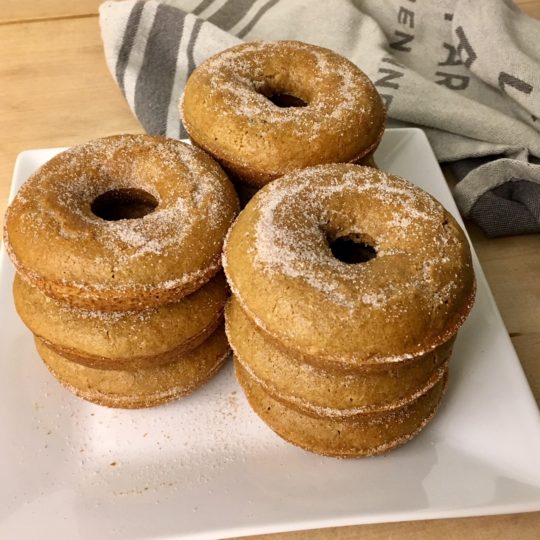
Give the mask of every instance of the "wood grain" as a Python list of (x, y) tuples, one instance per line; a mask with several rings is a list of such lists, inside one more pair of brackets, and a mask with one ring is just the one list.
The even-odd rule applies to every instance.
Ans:
[[(97, 19), (98, 0), (3, 0), (0, 15), (0, 110), (3, 128), (0, 138), (0, 227), (3, 220), (15, 157), (22, 149), (68, 145), (113, 133), (142, 131), (112, 80), (105, 64)], [(495, 239), (487, 239), (474, 225), (466, 224), (502, 315), (536, 398), (540, 402), (540, 235)], [(539, 537), (540, 513), (534, 513), (460, 519), (369, 525), (251, 537), (260, 540), (350, 540), (355, 539), (378, 540), (395, 538), (400, 540), (433, 539), (486, 539), (531, 540)], [(516, 3), (527, 13), (540, 19), (540, 0), (522, 0)]]
[(46, 147), (67, 146), (93, 138), (121, 132), (138, 132), (142, 130), (113, 81), (106, 66), (96, 17), (30, 22), (0, 26), (0, 42), (4, 45), (0, 49), (0, 115), (5, 129), (0, 143), (0, 214), (3, 220), (14, 162), (17, 154), (24, 149)]
[(540, 19), (540, 0), (524, 0), (515, 2), (521, 9), (523, 11), (532, 17)]
[(44, 1), (34, 0), (2, 0), (0, 12), (0, 24), (10, 24), (23, 21), (45, 19), (68, 18), (92, 15), (96, 15), (102, 0), (48, 0)]
[(410, 522), (386, 523), (370, 525), (345, 527), (252, 536), (244, 540), (393, 540), (443, 540), (447, 539), (464, 540), (538, 540), (540, 513), (529, 513), (460, 519), (450, 519)]

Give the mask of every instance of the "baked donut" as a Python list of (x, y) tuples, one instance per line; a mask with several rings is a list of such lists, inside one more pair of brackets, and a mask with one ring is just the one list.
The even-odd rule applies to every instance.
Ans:
[(138, 310), (177, 301), (200, 287), (219, 271), (223, 238), (238, 210), (238, 201), (231, 183), (218, 165), (202, 151), (176, 140), (144, 135), (117, 135), (76, 146), (56, 156), (31, 176), (21, 188), (7, 212), (4, 238), (7, 251), (22, 278), (40, 289), (49, 296), (85, 309), (115, 311)]
[(446, 373), (430, 390), (403, 407), (389, 412), (375, 413), (340, 419), (330, 418), (317, 418), (286, 406), (272, 397), (245, 372), (239, 363), (235, 361), (237, 379), (242, 387), (252, 408), (270, 428), (287, 441), (306, 450), (328, 456), (344, 458), (363, 457), (385, 453), (407, 442), (426, 426), (434, 415), (445, 391), (447, 379)]
[(310, 416), (339, 419), (350, 418), (368, 413), (388, 411), (401, 408), (424, 394), (439, 382), (446, 373), (454, 339), (427, 353), (407, 362), (369, 365), (352, 368), (340, 367), (323, 368), (298, 359), (290, 352), (286, 353), (265, 337), (243, 311), (236, 299), (232, 298), (226, 306), (226, 332), (236, 360), (249, 377), (271, 397), (290, 407)]
[(60, 383), (79, 397), (91, 402), (115, 408), (139, 408), (155, 406), (187, 395), (203, 384), (215, 374), (227, 359), (229, 348), (222, 325), (205, 341), (195, 349), (177, 357), (174, 361), (165, 365), (136, 370), (103, 370), (91, 368), (72, 362), (52, 350), (40, 339), (36, 337), (36, 345), (38, 352), (48, 369)]
[(180, 112), (185, 127), (193, 143), (202, 148), (215, 158), (233, 178), (257, 188), (293, 170), (324, 163), (351, 162), (369, 158), (379, 143), (384, 130), (385, 114), (383, 103), (374, 86), (364, 73), (348, 60), (328, 49), (296, 41), (248, 42), (231, 48), (212, 56), (195, 69), (188, 80), (180, 104)]
[(178, 302), (141, 311), (110, 312), (85, 310), (62, 303), (49, 297), (17, 276), (14, 281), (13, 292), (16, 310), (24, 323), (48, 347), (64, 357), (80, 364), (99, 369), (128, 370), (152, 367), (168, 363), (202, 343), (215, 329), (221, 321), (224, 306), (228, 292), (223, 274), (219, 273), (201, 288)]
[(454, 218), (430, 195), (407, 181), (372, 168), (348, 164), (332, 164), (313, 167), (291, 173), (266, 186), (254, 196), (232, 226), (225, 242), (223, 264), (233, 294), (251, 320), (277, 345), (293, 352), (315, 366), (354, 366), (405, 361), (432, 351), (455, 336), (468, 314), (474, 301), (475, 283), (468, 240)]

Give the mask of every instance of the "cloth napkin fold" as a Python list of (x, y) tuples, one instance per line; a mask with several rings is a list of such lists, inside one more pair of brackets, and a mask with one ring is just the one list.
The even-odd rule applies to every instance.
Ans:
[(386, 104), (391, 125), (423, 127), (440, 162), (452, 162), (459, 182), (453, 193), (463, 215), (474, 220), (490, 236), (540, 232), (540, 164), (540, 106), (540, 23), (524, 14), (509, 0), (433, 0), (426, 2), (406, 0), (125, 0), (121, 2), (108, 1), (100, 6), (100, 22), (107, 64), (129, 105), (147, 132), (175, 137), (187, 136), (179, 119), (178, 102), (187, 78), (196, 65), (217, 52), (246, 40), (296, 39), (330, 48), (352, 60), (374, 81)]

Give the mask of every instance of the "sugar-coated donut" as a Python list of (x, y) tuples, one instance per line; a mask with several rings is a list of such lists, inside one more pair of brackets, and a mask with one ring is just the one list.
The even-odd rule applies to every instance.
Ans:
[(110, 407), (121, 408), (139, 408), (155, 406), (187, 395), (210, 379), (220, 368), (228, 357), (229, 349), (222, 325), (205, 341), (195, 349), (177, 357), (175, 361), (165, 365), (129, 371), (95, 369), (72, 362), (52, 350), (37, 337), (36, 344), (38, 352), (46, 366), (59, 382), (79, 397), (91, 402)]
[(156, 366), (176, 360), (178, 356), (194, 348), (204, 341), (220, 323), (224, 306), (228, 293), (223, 274), (219, 273), (200, 289), (177, 302), (141, 311), (110, 312), (85, 310), (62, 303), (49, 297), (17, 276), (14, 281), (13, 292), (16, 309), (24, 324), (51, 349), (72, 361), (94, 368), (120, 370), (130, 370)]
[[(475, 282), (468, 242), (457, 222), (433, 197), (407, 181), (372, 168), (345, 163), (313, 167), (291, 173), (265, 186), (248, 204), (229, 231), (224, 250), (224, 269), (233, 293), (251, 320), (280, 346), (290, 349), (310, 362), (348, 366), (405, 361), (433, 350), (453, 337), (468, 315), (474, 300)], [(369, 258), (357, 253), (358, 248), (369, 253)]]
[(412, 402), (399, 409), (387, 412), (369, 414), (342, 419), (317, 418), (288, 407), (265, 392), (263, 388), (246, 373), (235, 359), (236, 376), (252, 408), (270, 428), (287, 441), (306, 450), (328, 456), (346, 458), (370, 456), (385, 453), (407, 442), (426, 426), (434, 415), (446, 388), (447, 376), (445, 375), (435, 386)]
[(308, 363), (283, 350), (267, 339), (243, 311), (237, 299), (231, 298), (226, 307), (226, 332), (236, 360), (244, 370), (265, 392), (285, 405), (309, 416), (340, 419), (349, 418), (371, 412), (380, 412), (398, 409), (413, 401), (437, 384), (446, 372), (454, 339), (408, 362), (368, 365), (354, 368), (319, 366)]
[(117, 135), (76, 146), (56, 156), (33, 174), (21, 188), (7, 212), (4, 238), (6, 248), (22, 278), (36, 286), (49, 296), (82, 308), (115, 311), (142, 309), (177, 301), (197, 289), (219, 271), (223, 238), (238, 210), (238, 200), (231, 184), (219, 165), (202, 151), (176, 140), (144, 135)]
[(383, 103), (374, 86), (364, 73), (348, 60), (328, 49), (296, 41), (250, 42), (236, 46), (212, 56), (195, 69), (187, 82), (180, 106), (184, 125), (192, 141), (217, 159), (232, 176), (245, 183), (261, 186), (291, 170), (324, 163), (351, 162), (369, 158), (379, 143), (384, 130), (385, 114)]

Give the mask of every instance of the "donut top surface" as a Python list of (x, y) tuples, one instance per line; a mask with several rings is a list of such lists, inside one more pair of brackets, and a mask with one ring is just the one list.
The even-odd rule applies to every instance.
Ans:
[[(219, 259), (224, 236), (238, 209), (238, 202), (232, 186), (218, 164), (200, 150), (175, 140), (145, 135), (119, 135), (93, 141), (72, 148), (56, 156), (34, 173), (21, 188), (7, 212), (5, 232), (5, 242), (9, 253), (22, 277), (38, 285), (49, 282), (95, 291), (150, 290), (157, 288), (170, 289), (197, 279), (212, 266), (214, 274), (220, 267)], [(115, 208), (125, 213), (114, 216)]]
[[(431, 350), (454, 335), (466, 317), (473, 303), (475, 284), (468, 242), (456, 221), (438, 202), (421, 189), (402, 179), (371, 168), (345, 164), (312, 167), (284, 176), (260, 190), (242, 212), (229, 232), (224, 251), (224, 268), (233, 292), (245, 310), (259, 327), (284, 345), (305, 355), (346, 364), (401, 361)], [(357, 254), (362, 262), (351, 262)]]
[[(376, 147), (384, 129), (385, 115), (383, 104), (374, 86), (365, 74), (350, 61), (328, 49), (296, 41), (278, 41), (274, 42), (250, 42), (233, 47), (213, 56), (201, 64), (190, 76), (180, 105), (185, 127), (193, 140), (219, 160), (241, 167), (245, 174), (278, 176), (293, 169), (322, 163), (355, 161), (367, 154)], [(294, 102), (304, 106), (286, 106), (275, 103), (275, 98), (294, 96)]]

